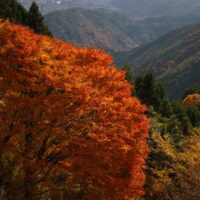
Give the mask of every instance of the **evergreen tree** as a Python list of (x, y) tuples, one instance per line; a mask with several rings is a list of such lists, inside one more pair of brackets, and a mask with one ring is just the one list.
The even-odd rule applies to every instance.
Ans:
[(126, 72), (126, 79), (132, 86), (133, 84), (133, 79), (130, 67), (126, 64), (123, 68), (122, 70)]
[(48, 30), (47, 26), (44, 25), (43, 21), (43, 17), (39, 11), (39, 9), (36, 3), (34, 1), (32, 4), (28, 13), (27, 12), (25, 8), (16, 0), (0, 0), (0, 17), (4, 19), (9, 19), (11, 22), (28, 26), (32, 29), (37, 33), (46, 35), (51, 36), (52, 36), (51, 32)]
[(167, 94), (165, 89), (161, 83), (155, 81), (154, 77), (152, 72), (148, 72), (148, 73), (138, 76), (135, 81), (135, 89), (136, 95), (142, 102), (144, 104), (148, 106), (154, 106), (152, 107), (156, 110), (155, 111), (161, 114), (166, 117), (168, 117), (172, 114), (172, 110)]
[(9, 18), (11, 13), (11, 10), (9, 6), (8, 1), (4, 0), (1, 0), (0, 3), (0, 16), (3, 18)]
[(17, 1), (15, 0), (1, 0), (0, 3), (0, 17), (5, 19), (9, 19), (12, 22), (20, 24), (26, 25), (27, 13), (27, 12), (23, 6)]
[(168, 98), (165, 97), (161, 102), (159, 109), (159, 111), (162, 115), (162, 116), (166, 117), (170, 117), (172, 114), (173, 113), (171, 104)]
[(39, 8), (35, 2), (33, 2), (29, 10), (28, 15), (28, 26), (33, 29), (36, 33), (41, 34), (52, 36), (52, 35), (48, 29), (47, 26), (44, 25), (43, 20), (44, 19), (39, 10)]
[(189, 130), (189, 128), (191, 125), (190, 120), (187, 114), (186, 110), (185, 110), (180, 102), (173, 102), (172, 104), (173, 112), (177, 119), (179, 120), (180, 124), (180, 129), (182, 129), (182, 131), (184, 134), (188, 134)]
[(187, 113), (192, 125), (195, 127), (199, 127), (200, 125), (200, 112), (198, 108), (199, 107), (194, 106), (196, 107), (189, 108), (187, 111)]
[(158, 100), (157, 101), (157, 109), (160, 114), (162, 114), (162, 116), (166, 117), (170, 117), (172, 113), (172, 109), (171, 104), (168, 98), (167, 93), (164, 87), (161, 83), (157, 82), (155, 84), (155, 96)]
[[(132, 85), (134, 84), (134, 83), (131, 71), (130, 67), (126, 64), (123, 68), (122, 70), (126, 72), (126, 77), (125, 77), (128, 82)], [(134, 96), (135, 92), (134, 93), (134, 89), (132, 89), (132, 96)]]
[(22, 21), (20, 22), (24, 25), (27, 25), (27, 12), (25, 8), (18, 2), (17, 1), (17, 6), (16, 15), (19, 21)]
[(141, 100), (143, 104), (150, 106), (150, 105), (155, 106), (157, 102), (156, 101), (157, 99), (155, 97), (155, 81), (152, 73), (151, 72), (149, 73), (140, 75), (135, 81), (135, 89), (137, 97)]

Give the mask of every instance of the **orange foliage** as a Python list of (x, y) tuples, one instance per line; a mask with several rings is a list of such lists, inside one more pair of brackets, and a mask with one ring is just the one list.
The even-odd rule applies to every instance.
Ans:
[(158, 132), (153, 133), (151, 137), (153, 146), (151, 152), (149, 164), (148, 172), (146, 176), (147, 182), (146, 180), (145, 194), (144, 199), (147, 200), (195, 200), (200, 199), (200, 190), (199, 192), (200, 184), (200, 129), (196, 128), (192, 130), (192, 134), (184, 139), (178, 149), (168, 138), (164, 138), (158, 134)]
[(0, 106), (0, 179), (4, 197), (10, 199), (69, 199), (92, 200), (98, 199), (111, 200), (119, 200), (132, 199), (142, 194), (142, 186), (144, 182), (144, 175), (142, 170), (145, 166), (145, 160), (148, 151), (146, 141), (148, 130), (148, 120), (143, 113), (147, 109), (135, 98), (131, 97), (131, 87), (125, 79), (125, 74), (111, 65), (112, 59), (101, 50), (79, 49), (58, 40), (35, 34), (31, 31), (24, 27), (10, 24), (6, 22), (0, 22)]
[(198, 94), (191, 94), (193, 95), (188, 95), (183, 101), (183, 105), (185, 108), (189, 108), (194, 106), (198, 103), (200, 102), (200, 95)]

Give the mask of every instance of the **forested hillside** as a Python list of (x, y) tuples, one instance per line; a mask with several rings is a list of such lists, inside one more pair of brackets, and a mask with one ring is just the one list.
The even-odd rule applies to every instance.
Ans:
[(180, 29), (175, 30), (163, 36), (156, 40), (138, 48), (131, 50), (133, 51), (118, 53), (114, 54), (116, 58), (116, 62), (120, 66), (127, 64), (131, 67), (133, 74), (138, 74), (145, 71), (149, 69), (154, 71), (156, 78), (164, 83), (170, 96), (170, 98), (175, 99), (181, 97), (181, 96), (186, 88), (191, 86), (196, 83), (200, 83), (199, 75), (200, 73), (199, 61), (200, 49), (200, 23), (195, 25), (190, 25)]
[[(64, 10), (74, 8), (90, 8), (94, 9), (99, 8), (113, 8), (113, 6), (111, 4), (112, 0), (35, 0), (40, 7), (42, 11), (44, 14), (58, 10)], [(32, 0), (18, 0), (28, 9), (31, 4)], [(114, 10), (116, 10), (115, 8)]]
[[(60, 200), (64, 198), (74, 200), (92, 200), (96, 199), (105, 200), (127, 200), (127, 195), (134, 200), (142, 199), (147, 200), (167, 200), (171, 199), (182, 200), (195, 200), (200, 197), (199, 188), (199, 175), (200, 107), (199, 86), (186, 91), (183, 102), (170, 102), (163, 86), (155, 80), (152, 73), (148, 73), (141, 75), (133, 82), (128, 66), (121, 72), (111, 64), (112, 58), (101, 50), (91, 50), (84, 48), (78, 48), (53, 38), (35, 34), (25, 27), (13, 25), (8, 22), (0, 22), (0, 41), (1, 45), (0, 58), (1, 62), (0, 75), (0, 120), (1, 124), (0, 133), (0, 194), (3, 199), (14, 199), (25, 200), (29, 199)], [(128, 82), (135, 85), (134, 89)], [(151, 151), (148, 150), (147, 141)]]
[(139, 45), (143, 45), (158, 38), (163, 35), (173, 30), (187, 25), (196, 23), (200, 22), (200, 15), (185, 14), (187, 15), (168, 16), (152, 17), (137, 21), (132, 21), (131, 23), (127, 23), (126, 27), (125, 28), (127, 35), (135, 40)]
[[(145, 45), (128, 51), (109, 50), (117, 59), (118, 65), (122, 70), (114, 66), (112, 57), (103, 50), (75, 46), (52, 37), (43, 21), (43, 17), (34, 1), (27, 12), (16, 0), (1, 0), (0, 5), (0, 200), (200, 200), (200, 80), (200, 23), (187, 26), (172, 31), (156, 40)], [(108, 47), (113, 42), (119, 41), (127, 48), (133, 43), (125, 44), (125, 35), (132, 34), (142, 43), (153, 39), (168, 30), (199, 20), (199, 16), (191, 15), (149, 18), (136, 23), (118, 13), (104, 9), (90, 11), (83, 8), (69, 10), (68, 22), (73, 23), (74, 19), (78, 20), (78, 24), (68, 27), (65, 31), (69, 33), (69, 37), (81, 38), (80, 43), (86, 38), (89, 43), (91, 38), (96, 44)], [(91, 5), (91, 1), (96, 5), (118, 2), (121, 9), (128, 8), (134, 10), (132, 3), (137, 4), (146, 3), (141, 13), (152, 8), (148, 3), (152, 2), (156, 4), (163, 3), (167, 6), (172, 0), (126, 1), (108, 0), (99, 1), (95, 0), (69, 0), (68, 3), (79, 3), (86, 6)], [(49, 3), (63, 5), (66, 0), (37, 0), (45, 6)], [(55, 24), (61, 31), (66, 22), (62, 19)], [(187, 3), (182, 0), (182, 10)], [(80, 21), (89, 16), (90, 21)], [(188, 5), (188, 9), (194, 4), (195, 0)], [(62, 11), (62, 16), (66, 16), (66, 11)], [(97, 28), (101, 34), (95, 31), (93, 27)], [(77, 29), (82, 37), (77, 36)], [(178, 6), (179, 0), (174, 1)], [(141, 34), (143, 30), (147, 34)], [(163, 83), (167, 86), (167, 92)], [(124, 29), (119, 28), (124, 25)], [(99, 40), (95, 41), (96, 36)]]
[[(35, 0), (38, 5), (39, 5), (41, 9), (44, 14), (57, 10), (83, 7), (86, 8), (105, 8), (115, 10), (133, 18), (137, 20), (146, 17), (159, 16), (166, 15), (171, 16), (189, 14), (187, 13), (194, 14), (199, 14), (200, 8), (200, 4), (199, 0), (189, 0), (191, 1), (185, 0)], [(19, 0), (28, 9), (31, 3), (31, 0)]]
[(67, 42), (75, 44), (79, 46), (83, 46), (107, 49), (120, 50), (125, 50), (130, 49), (139, 45), (145, 44), (172, 30), (182, 26), (195, 23), (200, 22), (200, 15), (187, 15), (170, 17), (168, 16), (148, 18), (137, 22), (134, 21), (122, 14), (115, 12), (111, 10), (103, 9), (92, 9), (74, 8), (74, 9), (58, 11), (45, 15), (45, 22), (48, 26), (52, 33), (58, 38)]
[(128, 15), (136, 18), (156, 16), (161, 16), (165, 15), (170, 16), (174, 16), (186, 14), (190, 13), (191, 14), (199, 14), (200, 8), (200, 1), (198, 0), (189, 0), (191, 1), (185, 0), (130, 0), (113, 0), (111, 4), (119, 10), (119, 11)]
[(101, 9), (92, 10), (80, 8), (69, 9), (71, 10), (62, 11), (58, 11), (50, 13), (45, 16), (45, 22), (56, 37), (68, 42), (75, 44), (79, 46), (85, 46), (93, 48), (110, 49), (129, 49), (135, 47), (136, 43), (132, 38), (127, 35), (124, 28), (126, 24), (131, 22), (127, 17), (111, 10)]

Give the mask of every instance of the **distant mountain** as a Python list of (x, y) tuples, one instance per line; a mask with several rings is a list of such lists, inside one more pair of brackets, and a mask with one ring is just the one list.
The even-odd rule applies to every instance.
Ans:
[(134, 75), (138, 74), (149, 69), (154, 71), (157, 79), (163, 82), (167, 89), (171, 98), (174, 99), (180, 97), (185, 89), (196, 83), (200, 84), (200, 23), (191, 25), (172, 31), (156, 40), (145, 45), (127, 52), (117, 53), (112, 54), (116, 57), (116, 62), (120, 67), (124, 64), (128, 63), (132, 70)]
[(153, 17), (142, 20), (136, 22), (132, 22), (126, 25), (125, 29), (128, 36), (132, 38), (140, 45), (145, 44), (153, 40), (154, 40), (163, 35), (174, 29), (187, 25), (200, 22), (200, 15), (196, 15), (188, 14), (187, 15), (173, 16), (169, 16)]
[[(35, 0), (44, 14), (58, 10), (64, 10), (74, 8), (95, 8), (93, 9), (100, 8), (111, 8), (111, 1), (113, 0)], [(28, 8), (31, 4), (32, 0), (19, 0), (24, 6)]]
[[(44, 14), (50, 12), (57, 10), (75, 8), (73, 7), (94, 8), (107, 8), (112, 9), (133, 17), (136, 19), (138, 19), (155, 16), (169, 15), (182, 15), (190, 13), (191, 14), (199, 14), (200, 10), (200, 0), (35, 0)], [(33, 0), (19, 0), (25, 7), (29, 7), (32, 1)]]
[(122, 50), (129, 50), (137, 46), (142, 45), (157, 38), (173, 29), (186, 25), (194, 23), (200, 22), (200, 15), (188, 15), (169, 17), (170, 16), (154, 17), (135, 22), (126, 17), (126, 16), (111, 10), (105, 9), (94, 9), (74, 8), (69, 10), (61, 11), (57, 11), (49, 13), (45, 16), (45, 21), (48, 26), (56, 38), (75, 44), (79, 46), (83, 46), (107, 49)]
[(130, 37), (126, 34), (125, 28), (126, 24), (131, 23), (131, 21), (125, 16), (113, 11), (105, 9), (92, 9), (75, 8), (64, 11), (57, 11), (50, 13), (45, 16), (45, 22), (48, 26), (52, 32), (54, 36), (65, 41), (75, 44), (79, 46), (84, 46), (93, 48), (108, 49), (129, 49), (134, 47), (138, 44)]
[(199, 14), (200, 10), (200, 1), (198, 0), (112, 0), (112, 6), (119, 10), (123, 13), (125, 13), (128, 15), (136, 17), (136, 18), (158, 16), (165, 16), (163, 15), (170, 16), (174, 16), (188, 14)]

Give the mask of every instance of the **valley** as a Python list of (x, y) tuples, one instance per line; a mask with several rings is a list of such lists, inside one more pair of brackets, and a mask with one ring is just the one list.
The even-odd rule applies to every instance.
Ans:
[(145, 44), (151, 41), (174, 29), (190, 24), (200, 22), (200, 15), (194, 15), (190, 14), (178, 16), (172, 16), (152, 17), (138, 21), (136, 22), (126, 16), (115, 11), (110, 10), (101, 8), (102, 9), (93, 9), (77, 8), (73, 8), (73, 9), (57, 11), (45, 15), (45, 22), (55, 37), (67, 42), (77, 45), (81, 47), (98, 48), (106, 50), (116, 50), (114, 51), (129, 50)]
[(115, 61), (118, 66), (122, 66), (128, 64), (132, 71), (135, 76), (140, 73), (150, 70), (153, 71), (157, 79), (161, 81), (166, 87), (171, 99), (175, 99), (180, 98), (186, 88), (191, 86), (196, 83), (200, 84), (200, 77), (199, 79), (200, 71), (200, 24), (193, 25), (189, 25), (182, 28), (177, 29), (168, 33), (154, 41), (142, 46), (127, 52), (118, 52), (112, 53), (116, 59)]

